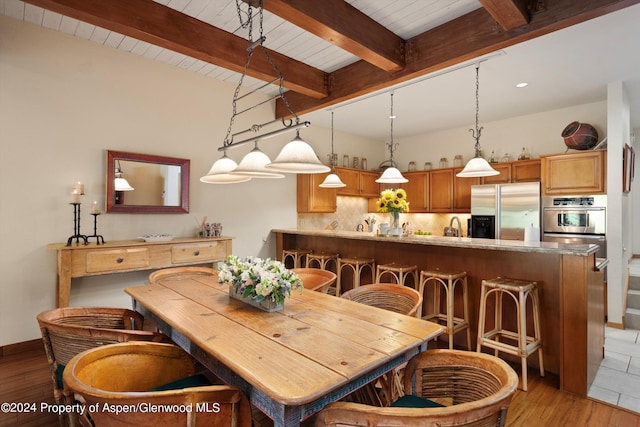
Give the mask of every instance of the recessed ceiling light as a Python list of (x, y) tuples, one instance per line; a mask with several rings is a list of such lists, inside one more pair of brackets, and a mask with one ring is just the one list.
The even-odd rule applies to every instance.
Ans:
[(522, 88), (528, 86), (528, 83), (524, 82), (523, 82), (516, 84), (517, 89), (518, 88)]

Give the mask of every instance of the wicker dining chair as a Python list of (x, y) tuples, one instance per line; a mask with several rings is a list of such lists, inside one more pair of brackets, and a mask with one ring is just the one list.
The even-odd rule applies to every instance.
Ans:
[(331, 286), (334, 285), (337, 279), (337, 275), (331, 271), (315, 268), (296, 268), (292, 269), (300, 279), (305, 289), (326, 293)]
[[(142, 330), (144, 319), (139, 313), (131, 310), (119, 308), (101, 308), (97, 307), (87, 308), (71, 307), (48, 310), (38, 314), (37, 318), (42, 334), (44, 347), (50, 367), (53, 384), (53, 392), (56, 403), (61, 404), (65, 403), (63, 392), (62, 375), (63, 371), (73, 356), (85, 350), (112, 343), (131, 341), (170, 341), (165, 335), (157, 332)], [(69, 419), (64, 415), (60, 415), (60, 425), (68, 425)]]
[[(399, 284), (375, 283), (360, 286), (343, 293), (341, 298), (410, 316), (414, 316), (422, 303), (422, 295), (414, 289)], [(402, 393), (402, 382), (403, 369), (400, 367), (381, 377), (376, 381), (380, 386), (379, 397), (383, 405), (388, 405)], [(378, 404), (378, 399), (372, 400), (370, 396), (374, 396), (376, 388), (373, 384), (369, 384), (360, 392), (364, 398), (355, 398), (361, 403)]]
[(360, 286), (343, 293), (340, 297), (364, 304), (411, 316), (415, 315), (422, 302), (422, 296), (414, 289), (404, 286), (396, 284), (380, 283), (374, 283)]
[[(252, 427), (251, 406), (245, 394), (237, 388), (225, 385), (204, 385), (200, 383), (188, 383), (187, 379), (194, 378), (195, 368), (192, 357), (176, 345), (150, 342), (130, 342), (108, 345), (88, 350), (75, 356), (64, 371), (65, 392), (89, 412), (77, 417), (80, 425), (100, 427), (148, 426), (155, 425), (169, 426)], [(142, 408), (118, 413), (107, 408)], [(148, 408), (163, 408), (164, 406), (172, 410), (144, 410)]]
[[(405, 427), (448, 426), (501, 427), (505, 425), (508, 408), (518, 385), (518, 377), (514, 370), (504, 361), (488, 354), (446, 349), (448, 350), (431, 350), (420, 353), (409, 361), (405, 370), (404, 389), (406, 395), (395, 403), (396, 406), (382, 408), (350, 402), (337, 402), (329, 405), (316, 415), (315, 426), (338, 426), (351, 427), (370, 426)], [(408, 401), (412, 407), (404, 406)]]
[(201, 276), (218, 276), (218, 270), (209, 267), (191, 266), (187, 266), (185, 267), (171, 267), (157, 270), (149, 274), (148, 279), (149, 283), (152, 284), (164, 279), (176, 279), (176, 280), (196, 277)]

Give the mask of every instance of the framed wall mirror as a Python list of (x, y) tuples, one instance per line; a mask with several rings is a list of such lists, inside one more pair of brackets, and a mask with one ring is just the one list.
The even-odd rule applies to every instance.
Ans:
[(189, 213), (189, 182), (190, 160), (170, 157), (107, 150), (106, 181), (106, 212), (139, 213)]

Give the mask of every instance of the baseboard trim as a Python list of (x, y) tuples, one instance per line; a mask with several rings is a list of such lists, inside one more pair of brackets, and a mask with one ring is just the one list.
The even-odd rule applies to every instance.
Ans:
[(622, 323), (608, 322), (606, 322), (606, 326), (613, 328), (618, 329), (624, 330), (624, 318)]
[(3, 346), (0, 346), (0, 357), (16, 354), (24, 352), (36, 350), (43, 349), (42, 339), (35, 339), (33, 340), (16, 343)]

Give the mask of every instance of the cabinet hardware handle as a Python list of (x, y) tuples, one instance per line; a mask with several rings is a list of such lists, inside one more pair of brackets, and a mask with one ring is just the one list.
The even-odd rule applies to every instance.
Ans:
[(120, 264), (120, 263), (124, 262), (124, 258), (120, 257), (118, 258), (117, 258), (116, 262)]
[(200, 255), (200, 251), (198, 250), (197, 249), (194, 253), (194, 256), (198, 256)]

